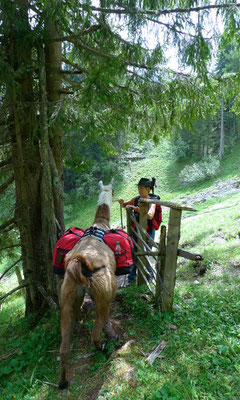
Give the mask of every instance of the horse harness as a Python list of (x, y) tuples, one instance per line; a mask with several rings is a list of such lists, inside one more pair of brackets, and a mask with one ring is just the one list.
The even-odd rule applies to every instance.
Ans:
[(81, 238), (81, 240), (87, 237), (94, 237), (99, 240), (103, 242), (104, 242), (103, 237), (105, 235), (105, 231), (104, 230), (97, 227), (94, 227), (92, 226), (86, 230), (84, 234)]

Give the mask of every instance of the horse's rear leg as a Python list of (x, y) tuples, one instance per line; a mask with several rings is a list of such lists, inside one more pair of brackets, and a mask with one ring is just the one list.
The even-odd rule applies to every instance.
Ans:
[(109, 314), (110, 303), (108, 302), (101, 302), (100, 304), (96, 302), (96, 317), (92, 333), (92, 340), (94, 345), (97, 349), (102, 350), (101, 340), (101, 336), (103, 329), (104, 326), (108, 318)]
[(62, 287), (61, 296), (61, 330), (62, 340), (60, 348), (60, 361), (61, 373), (59, 385), (59, 389), (64, 389), (69, 386), (66, 377), (67, 363), (69, 355), (70, 345), (75, 321), (79, 312), (84, 299), (85, 291), (78, 288), (71, 288), (69, 289), (66, 285)]
[(75, 287), (67, 279), (63, 284), (61, 291), (61, 297), (60, 301), (61, 305), (61, 333), (62, 339), (60, 349), (60, 363), (61, 373), (59, 385), (59, 389), (63, 389), (68, 386), (68, 382), (66, 378), (66, 374), (67, 364), (69, 353), (72, 334), (74, 325), (76, 318), (76, 313), (79, 309), (83, 301), (84, 293), (77, 293), (76, 285)]
[(59, 387), (60, 389), (64, 389), (68, 386), (68, 382), (66, 379), (66, 374), (67, 362), (69, 354), (70, 346), (71, 336), (73, 325), (73, 309), (72, 307), (68, 305), (64, 305), (61, 310), (61, 333), (62, 339), (60, 349), (60, 362), (61, 374), (60, 378)]

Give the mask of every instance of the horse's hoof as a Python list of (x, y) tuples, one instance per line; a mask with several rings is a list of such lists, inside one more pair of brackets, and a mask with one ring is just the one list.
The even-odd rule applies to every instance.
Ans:
[(58, 387), (58, 388), (62, 390), (67, 388), (69, 386), (69, 382), (66, 380), (62, 381), (60, 381)]

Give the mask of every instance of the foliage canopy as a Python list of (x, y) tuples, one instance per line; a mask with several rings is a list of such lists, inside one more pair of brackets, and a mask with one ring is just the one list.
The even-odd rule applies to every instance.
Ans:
[[(110, 154), (123, 147), (132, 132), (137, 132), (139, 139), (150, 138), (157, 141), (160, 135), (171, 132), (178, 128), (191, 126), (194, 120), (203, 118), (210, 111), (215, 112), (215, 105), (218, 94), (218, 81), (210, 79), (209, 71), (214, 44), (213, 25), (208, 22), (212, 9), (222, 14), (227, 31), (224, 35), (225, 43), (234, 39), (239, 47), (239, 4), (219, 1), (212, 5), (207, 1), (202, 2), (190, 0), (176, 1), (136, 0), (126, 1), (101, 0), (97, 3), (90, 0), (48, 0), (0, 0), (0, 27), (0, 116), (2, 184), (2, 193), (7, 193), (13, 179), (5, 180), (5, 167), (9, 167), (7, 174), (13, 173), (15, 185), (16, 205), (8, 222), (1, 216), (2, 232), (15, 225), (20, 233), (20, 240), (23, 257), (23, 269), (27, 288), (27, 312), (45, 308), (47, 299), (39, 288), (39, 283), (53, 298), (56, 284), (51, 274), (51, 255), (56, 238), (64, 231), (63, 206), (63, 137), (74, 139), (74, 135), (82, 142), (94, 142)], [(176, 71), (167, 63), (171, 46), (177, 49), (182, 71)]]

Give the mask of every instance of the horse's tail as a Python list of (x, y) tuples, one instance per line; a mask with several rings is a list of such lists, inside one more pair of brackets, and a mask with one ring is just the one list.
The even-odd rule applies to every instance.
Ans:
[(84, 255), (80, 254), (74, 254), (66, 260), (65, 264), (65, 268), (66, 272), (73, 281), (78, 285), (84, 285), (89, 286), (88, 278), (92, 276), (94, 268), (94, 266)]

